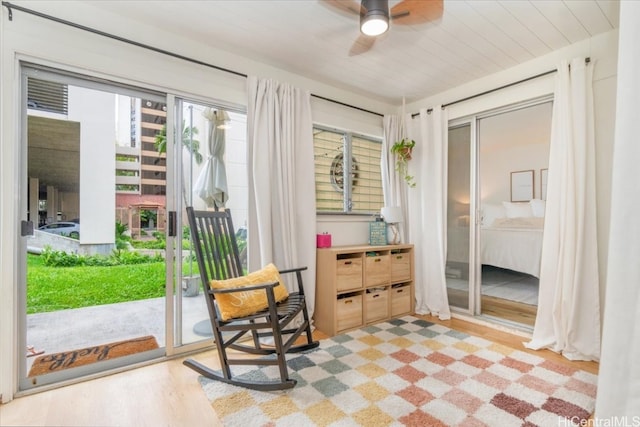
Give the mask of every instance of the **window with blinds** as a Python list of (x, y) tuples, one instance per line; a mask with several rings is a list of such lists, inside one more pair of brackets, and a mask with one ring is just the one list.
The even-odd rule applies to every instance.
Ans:
[(68, 85), (51, 81), (47, 81), (29, 77), (27, 86), (28, 98), (28, 103), (27, 108), (32, 109), (68, 115)]
[(384, 203), (383, 198), (380, 164), (382, 146), (381, 141), (347, 132), (343, 132), (319, 127), (314, 127), (314, 151), (317, 212), (322, 213), (351, 213), (370, 214), (379, 212)]

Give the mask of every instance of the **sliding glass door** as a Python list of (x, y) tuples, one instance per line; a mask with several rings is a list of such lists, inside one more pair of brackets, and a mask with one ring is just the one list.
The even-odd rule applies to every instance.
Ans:
[(532, 327), (536, 317), (538, 294), (538, 281), (541, 257), (545, 207), (546, 175), (548, 164), (552, 103), (550, 98), (544, 98), (460, 119), (450, 124), (448, 138), (447, 260), (445, 271), (449, 301), (452, 309), (521, 327)]
[(546, 99), (486, 114), (477, 118), (479, 157), (479, 208), (482, 215), (479, 229), (481, 275), (478, 285), (481, 301), (480, 313), (484, 316), (533, 327), (537, 311), (539, 281), (546, 194), (546, 172), (548, 168), (552, 107), (552, 100)]
[(463, 123), (449, 127), (448, 140), (448, 182), (447, 205), (447, 259), (445, 269), (448, 297), (450, 305), (470, 313), (473, 313), (473, 293), (474, 265), (472, 240), (472, 233), (474, 229), (472, 221), (472, 191), (473, 151), (472, 137), (474, 125), (469, 122)]
[(191, 250), (191, 239), (186, 212), (187, 205), (202, 210), (228, 209), (232, 211), (236, 235), (243, 260), (246, 268), (247, 217), (248, 199), (246, 156), (246, 114), (234, 108), (175, 98), (176, 122), (176, 177), (179, 207), (177, 216), (179, 237), (176, 241), (176, 258), (175, 269), (176, 285), (175, 315), (176, 323), (174, 341), (175, 347), (201, 343), (211, 344), (213, 335), (195, 255)]
[(166, 97), (161, 94), (36, 67), (24, 67), (22, 75), (23, 164), (20, 197), (23, 213), (22, 279), (19, 291), (21, 315), (19, 353), (21, 390), (123, 366), (163, 355), (165, 343), (165, 295), (167, 283), (165, 270), (166, 194), (166, 154), (157, 152), (155, 143), (166, 122)]
[(211, 327), (195, 258), (191, 252), (190, 233), (185, 212), (186, 205), (201, 209), (231, 209), (242, 254), (246, 254), (248, 196), (246, 158), (246, 114), (237, 108), (187, 100), (160, 93), (67, 72), (29, 65), (23, 67), (22, 184), (19, 192), (23, 212), (19, 301), (20, 311), (19, 374), (21, 390), (90, 375), (163, 356), (211, 346)]

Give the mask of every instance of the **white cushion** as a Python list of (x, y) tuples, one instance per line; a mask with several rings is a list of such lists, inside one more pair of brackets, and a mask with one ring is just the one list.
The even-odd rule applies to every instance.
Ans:
[(526, 202), (503, 202), (503, 205), (506, 211), (506, 217), (509, 218), (532, 217), (533, 213), (530, 203)]
[(540, 217), (540, 218), (545, 216), (546, 203), (544, 200), (538, 199), (533, 199), (529, 201), (532, 209), (532, 213), (534, 217)]

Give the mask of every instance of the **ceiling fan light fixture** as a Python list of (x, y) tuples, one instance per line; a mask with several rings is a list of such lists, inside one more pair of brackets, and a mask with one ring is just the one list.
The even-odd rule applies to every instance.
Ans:
[(368, 36), (377, 36), (387, 31), (389, 27), (389, 15), (388, 0), (362, 0), (362, 6), (365, 11), (361, 16), (360, 23), (360, 29), (362, 33)]
[(368, 17), (363, 17), (361, 25), (361, 32), (368, 36), (377, 36), (387, 31), (389, 26), (388, 22), (388, 18), (384, 16), (370, 16)]

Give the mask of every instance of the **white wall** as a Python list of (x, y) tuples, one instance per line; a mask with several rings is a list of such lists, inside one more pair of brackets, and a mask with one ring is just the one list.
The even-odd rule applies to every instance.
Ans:
[(113, 224), (115, 224), (115, 185), (116, 111), (116, 94), (69, 85), (68, 89), (69, 109), (68, 115), (69, 119), (80, 123), (80, 163), (79, 192), (80, 242), (84, 244), (98, 243), (96, 244), (113, 243), (115, 239)]
[(236, 229), (241, 226), (247, 226), (248, 210), (248, 183), (247, 162), (246, 155), (247, 151), (246, 134), (246, 115), (232, 112), (229, 112), (231, 128), (226, 130), (227, 143), (225, 154), (225, 164), (227, 169), (228, 185), (230, 194), (236, 195), (235, 200), (230, 198), (227, 207), (233, 211), (233, 221)]
[[(115, 134), (115, 143), (121, 147), (131, 147), (131, 97), (123, 95), (115, 95), (115, 123), (116, 127)], [(140, 110), (138, 108), (136, 111), (139, 116)]]
[(527, 170), (533, 170), (534, 184), (534, 198), (542, 198), (541, 193), (540, 179), (541, 169), (548, 168), (552, 111), (552, 102), (545, 103), (489, 116), (479, 120), (478, 129), (480, 157), (480, 196), (483, 203), (499, 204), (503, 201), (510, 201), (511, 172)]
[(511, 172), (527, 170), (533, 170), (534, 180), (534, 198), (542, 198), (540, 192), (540, 171), (544, 168), (548, 168), (549, 148), (547, 141), (547, 145), (537, 144), (533, 145), (519, 145), (506, 149), (481, 151), (480, 158), (481, 170), (481, 193), (482, 203), (498, 204), (511, 200), (510, 187)]

